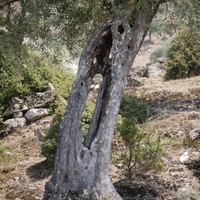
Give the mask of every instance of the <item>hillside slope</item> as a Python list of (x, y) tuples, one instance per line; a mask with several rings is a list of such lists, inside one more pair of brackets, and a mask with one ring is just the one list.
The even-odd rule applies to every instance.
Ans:
[[(163, 157), (164, 169), (160, 172), (152, 171), (136, 173), (131, 180), (127, 179), (122, 170), (111, 164), (111, 176), (119, 193), (126, 199), (150, 200), (169, 199), (175, 199), (175, 195), (183, 195), (186, 200), (187, 193), (192, 193), (193, 200), (200, 194), (200, 146), (197, 142), (195, 146), (183, 145), (184, 139), (189, 132), (196, 128), (200, 128), (200, 112), (198, 99), (200, 99), (200, 76), (188, 79), (163, 82), (162, 75), (145, 78), (143, 85), (133, 88), (127, 88), (126, 91), (135, 94), (142, 99), (147, 100), (151, 103), (155, 113), (143, 126), (143, 130), (159, 133), (167, 151), (167, 155)], [(37, 200), (42, 199), (44, 191), (45, 182), (51, 178), (52, 166), (47, 165), (44, 158), (40, 156), (40, 149), (41, 141), (38, 136), (29, 126), (16, 130), (0, 139), (0, 142), (5, 148), (0, 147), (0, 152), (3, 156), (0, 162), (0, 200)], [(144, 54), (139, 55), (136, 59), (134, 66), (143, 65), (149, 62), (149, 55), (154, 47), (158, 45), (158, 41), (151, 46), (151, 49)], [(179, 162), (180, 156), (187, 151), (190, 157), (188, 164)], [(179, 200), (184, 199), (180, 197)]]

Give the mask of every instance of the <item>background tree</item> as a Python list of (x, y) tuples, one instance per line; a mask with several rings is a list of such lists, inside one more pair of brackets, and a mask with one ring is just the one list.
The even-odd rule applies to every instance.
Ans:
[(193, 0), (184, 0), (182, 1), (173, 1), (173, 5), (170, 10), (170, 15), (174, 17), (174, 21), (170, 23), (174, 23), (176, 22), (178, 31), (186, 28), (192, 32), (195, 32), (200, 30), (200, 12), (199, 8), (200, 4), (200, 1), (196, 0), (192, 1)]
[(177, 36), (172, 40), (167, 56), (167, 69), (165, 75), (165, 80), (187, 78), (200, 75), (200, 42), (199, 40), (200, 36), (200, 32), (189, 32), (188, 30), (184, 30), (184, 31), (179, 32), (178, 36)]
[(200, 46), (199, 40), (200, 34), (200, 11), (199, 9), (200, 5), (200, 1), (194, 0), (195, 1), (185, 0), (181, 2), (174, 2), (174, 8), (178, 7), (181, 9), (177, 9), (175, 14), (175, 9), (171, 9), (170, 15), (176, 19), (176, 28), (177, 32), (176, 36), (172, 41), (169, 47), (167, 55), (167, 70), (165, 76), (165, 80), (187, 78), (192, 76), (196, 76), (200, 74)]
[(161, 35), (164, 39), (166, 39), (170, 36), (175, 36), (183, 29), (188, 29), (192, 32), (196, 32), (199, 31), (200, 21), (200, 16), (199, 18), (200, 13), (199, 9), (200, 3), (198, 0), (193, 0), (195, 1), (189, 0), (178, 1), (172, 0), (174, 1), (168, 1), (168, 3), (166, 4), (162, 4), (159, 8), (158, 12), (152, 22), (149, 31), (150, 33), (155, 34)]

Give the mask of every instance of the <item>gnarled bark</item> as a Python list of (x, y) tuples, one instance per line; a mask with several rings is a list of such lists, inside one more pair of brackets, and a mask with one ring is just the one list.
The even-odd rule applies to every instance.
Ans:
[[(54, 170), (52, 178), (46, 185), (44, 200), (54, 199), (58, 200), (65, 199), (82, 199), (93, 200), (97, 199), (106, 200), (117, 200), (121, 198), (115, 190), (109, 176), (109, 168), (111, 145), (112, 136), (114, 131), (115, 120), (117, 115), (123, 90), (126, 83), (126, 78), (150, 25), (150, 23), (158, 8), (159, 4), (159, 0), (155, 1), (148, 1), (146, 13), (135, 11), (132, 13), (130, 23), (124, 22), (119, 16), (114, 16), (103, 24), (93, 35), (83, 51), (80, 59), (79, 66), (63, 121), (60, 126), (60, 130)], [(93, 114), (92, 121), (87, 135), (83, 144), (82, 141), (82, 134), (80, 127), (81, 116), (91, 84), (93, 77), (97, 74), (101, 74), (103, 79), (99, 89), (95, 110)]]

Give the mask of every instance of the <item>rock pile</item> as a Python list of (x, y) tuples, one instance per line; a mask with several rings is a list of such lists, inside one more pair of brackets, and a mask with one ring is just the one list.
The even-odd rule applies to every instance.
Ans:
[(156, 77), (161, 76), (163, 75), (166, 69), (166, 59), (164, 58), (158, 58), (153, 61), (153, 62), (146, 64), (146, 66), (139, 66), (131, 68), (131, 69), (128, 76), (127, 83), (127, 87), (138, 87), (144, 84), (144, 80), (148, 78)]
[(9, 106), (4, 113), (4, 118), (6, 118), (5, 122), (4, 123), (6, 126), (7, 131), (11, 131), (14, 128), (22, 127), (30, 123), (40, 119), (48, 116), (49, 115), (49, 111), (48, 107), (50, 103), (54, 100), (54, 88), (52, 84), (48, 82), (47, 91), (43, 92), (39, 92), (32, 95), (28, 96), (13, 97), (9, 103)]

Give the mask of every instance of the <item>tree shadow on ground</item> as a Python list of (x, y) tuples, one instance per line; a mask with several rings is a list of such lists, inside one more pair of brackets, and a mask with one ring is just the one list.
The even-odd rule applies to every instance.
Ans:
[(26, 175), (30, 177), (32, 181), (38, 181), (43, 179), (51, 175), (53, 171), (53, 165), (48, 164), (46, 160), (45, 160), (41, 162), (36, 164), (29, 167), (28, 168), (26, 172)]
[(155, 175), (149, 175), (137, 174), (131, 179), (125, 179), (121, 180), (118, 182), (114, 183), (114, 185), (117, 191), (123, 199), (124, 200), (148, 200), (167, 199), (167, 197), (170, 193), (174, 191), (173, 185), (170, 182), (166, 181), (160, 177)]
[(194, 160), (188, 165), (188, 169), (192, 171), (193, 172), (193, 176), (197, 177), (199, 180), (200, 182), (200, 160)]

